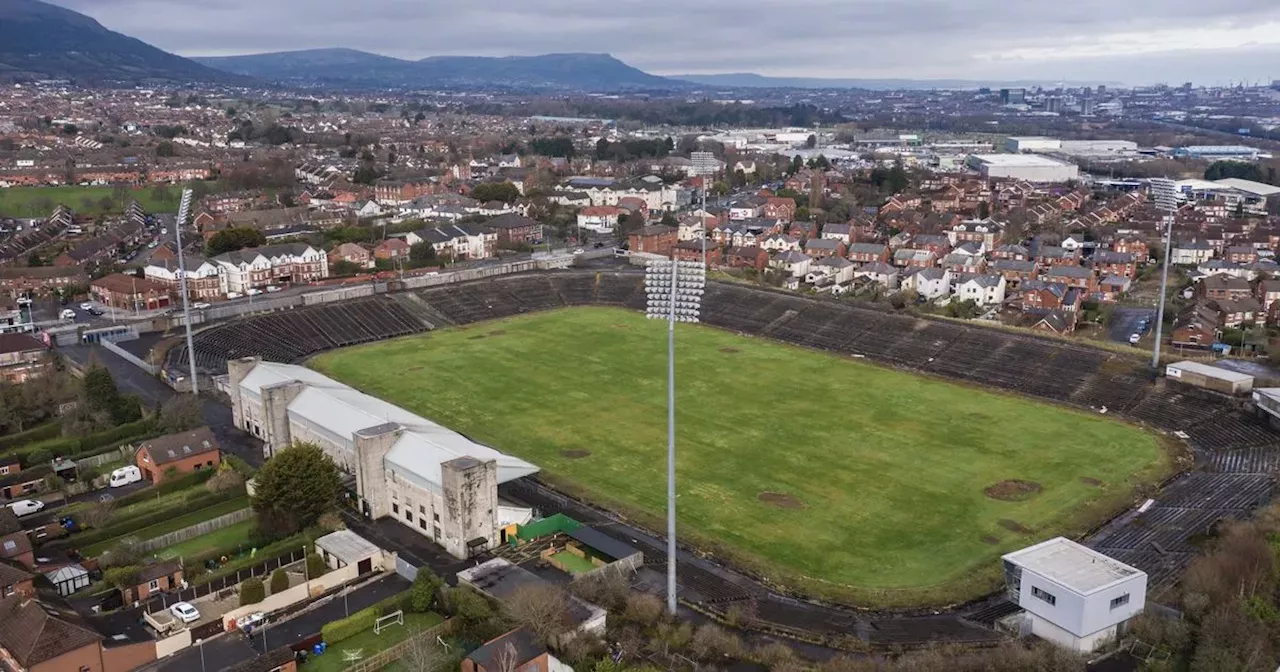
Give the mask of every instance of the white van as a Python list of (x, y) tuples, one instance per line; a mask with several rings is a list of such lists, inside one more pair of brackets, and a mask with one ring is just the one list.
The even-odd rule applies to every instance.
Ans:
[(31, 500), (27, 499), (9, 503), (7, 506), (12, 510), (16, 517), (20, 517), (38, 512), (45, 508), (45, 503), (38, 500)]
[(111, 474), (109, 483), (111, 487), (119, 487), (140, 481), (142, 478), (140, 470), (137, 466), (131, 465), (116, 469)]

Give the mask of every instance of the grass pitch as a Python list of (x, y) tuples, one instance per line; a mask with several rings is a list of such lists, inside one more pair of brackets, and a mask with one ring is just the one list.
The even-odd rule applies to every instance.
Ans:
[[(778, 582), (820, 596), (880, 607), (949, 603), (978, 596), (998, 584), (998, 555), (1060, 533), (1080, 532), (1130, 502), (1134, 488), (1170, 474), (1173, 460), (1153, 434), (1109, 418), (706, 327), (677, 326), (677, 442), (678, 516), (682, 537)], [(457, 328), (327, 353), (314, 360), (313, 368), (541, 466), (543, 477), (570, 491), (629, 514), (652, 529), (665, 530), (666, 392), (666, 324), (620, 308), (572, 308)]]

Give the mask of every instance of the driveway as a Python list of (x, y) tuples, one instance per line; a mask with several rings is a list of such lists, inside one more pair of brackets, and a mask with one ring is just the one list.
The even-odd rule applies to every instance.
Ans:
[(1110, 340), (1122, 343), (1128, 343), (1130, 335), (1138, 332), (1138, 322), (1145, 317), (1149, 318), (1150, 328), (1154, 327), (1156, 311), (1154, 308), (1133, 307), (1117, 307), (1112, 314), (1108, 335)]
[(252, 658), (270, 649), (293, 644), (319, 632), (322, 626), (408, 589), (411, 583), (396, 574), (375, 580), (348, 594), (344, 602), (342, 595), (332, 598), (322, 605), (288, 620), (270, 625), (255, 632), (251, 642), (238, 632), (228, 633), (203, 644), (203, 668), (201, 647), (194, 646), (160, 662), (151, 669), (178, 672), (194, 672), (198, 670), (216, 671)]

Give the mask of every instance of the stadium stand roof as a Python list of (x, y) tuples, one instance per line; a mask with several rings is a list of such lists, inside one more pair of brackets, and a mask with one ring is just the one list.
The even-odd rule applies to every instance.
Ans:
[(405, 429), (385, 458), (386, 466), (397, 474), (425, 488), (439, 490), (442, 482), (441, 463), (461, 457), (497, 461), (497, 481), (502, 483), (535, 473), (539, 470), (535, 465), (476, 442), (459, 433), (390, 403), (366, 394), (305, 367), (261, 361), (240, 383), (242, 390), (258, 398), (263, 387), (299, 380), (306, 386), (288, 406), (288, 413), (354, 444), (354, 434), (373, 427), (393, 423)]

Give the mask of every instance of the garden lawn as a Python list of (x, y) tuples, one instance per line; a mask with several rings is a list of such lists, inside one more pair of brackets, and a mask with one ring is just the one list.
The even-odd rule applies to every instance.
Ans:
[(96, 556), (118, 542), (123, 537), (133, 537), (139, 540), (146, 540), (161, 536), (219, 516), (250, 507), (248, 496), (226, 501), (178, 516), (164, 522), (134, 531), (118, 537), (102, 541), (82, 549), (82, 553), (89, 557)]
[[(1173, 471), (1173, 458), (1152, 434), (1116, 419), (697, 325), (677, 326), (677, 470), (680, 532), (684, 539), (779, 582), (816, 595), (882, 607), (950, 603), (985, 594), (999, 584), (999, 555), (1055, 535), (1077, 533), (1108, 518), (1130, 503), (1135, 487), (1157, 481)], [(666, 325), (628, 310), (592, 307), (533, 314), (335, 351), (312, 360), (314, 368), (542, 467), (544, 477), (560, 487), (627, 513), (650, 529), (662, 530), (666, 503)], [(1016, 478), (1041, 489), (1022, 501), (993, 500), (985, 489)]]
[(255, 521), (250, 519), (204, 535), (167, 547), (156, 554), (160, 559), (189, 558), (207, 554), (214, 551), (222, 551), (231, 556), (243, 547), (248, 546), (250, 537)]
[(308, 661), (298, 669), (308, 672), (339, 672), (348, 668), (353, 664), (344, 660), (343, 652), (361, 650), (362, 658), (367, 658), (392, 646), (403, 641), (411, 635), (437, 625), (443, 621), (442, 617), (435, 613), (406, 613), (404, 615), (404, 626), (392, 625), (379, 634), (375, 634), (372, 628), (332, 646), (321, 656), (309, 656)]
[[(66, 205), (78, 214), (87, 215), (116, 214), (122, 213), (129, 200), (137, 200), (147, 213), (176, 212), (183, 189), (183, 185), (165, 185), (169, 198), (157, 198), (155, 186), (128, 189), (127, 196), (123, 201), (118, 197), (117, 186), (73, 186), (0, 188), (0, 216), (19, 217), (48, 217), (57, 205)], [(112, 201), (107, 208), (103, 198)]]

